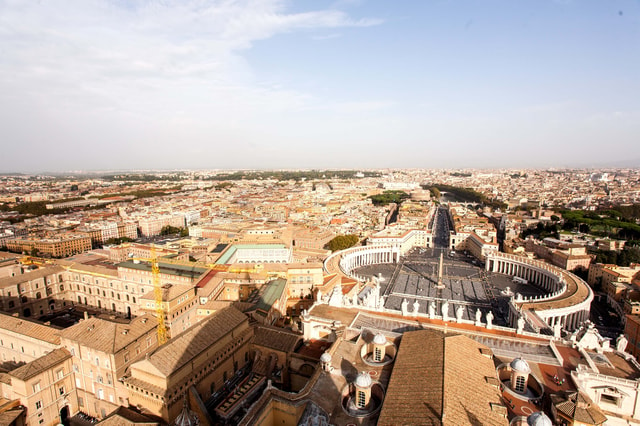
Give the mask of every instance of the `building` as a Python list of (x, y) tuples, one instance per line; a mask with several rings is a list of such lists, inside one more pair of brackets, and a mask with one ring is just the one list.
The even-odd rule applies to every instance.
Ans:
[[(228, 307), (216, 312), (206, 319), (173, 338), (143, 359), (131, 365), (130, 370), (131, 374), (124, 381), (129, 397), (129, 403), (133, 406), (137, 406), (152, 414), (159, 416), (167, 422), (173, 421), (182, 408), (184, 395), (192, 388), (201, 400), (206, 400), (250, 360), (250, 343), (254, 333), (253, 328), (249, 326), (248, 317), (233, 307)], [(201, 419), (201, 423), (205, 423), (207, 419)]]
[(0, 389), (4, 397), (10, 400), (18, 400), (27, 410), (26, 425), (55, 425), (70, 417), (70, 413), (75, 413), (78, 409), (72, 367), (72, 355), (65, 349), (56, 349), (41, 357), (7, 373), (0, 383)]
[(41, 256), (57, 258), (64, 258), (72, 255), (89, 251), (92, 248), (91, 237), (81, 234), (64, 234), (53, 237), (45, 237), (41, 238), (29, 237), (23, 237), (11, 239), (6, 241), (6, 246), (8, 250), (19, 253), (31, 254), (36, 253)]
[(0, 365), (3, 370), (9, 371), (22, 364), (31, 362), (36, 360), (59, 347), (60, 343), (60, 339), (55, 328), (25, 319), (10, 315), (0, 313), (0, 353), (1, 361)]
[[(464, 424), (507, 425), (506, 410), (501, 401), (501, 396), (497, 386), (491, 384), (487, 377), (495, 377), (495, 368), (490, 351), (484, 346), (462, 335), (448, 334), (433, 330), (421, 330), (404, 333), (399, 348), (377, 425), (423, 424), (460, 425)], [(431, 350), (423, 350), (426, 346)]]
[(128, 406), (127, 390), (120, 380), (126, 375), (131, 365), (157, 348), (158, 344), (156, 331), (157, 323), (156, 319), (148, 314), (129, 321), (120, 322), (110, 321), (98, 318), (89, 318), (60, 332), (61, 345), (73, 356), (73, 370), (75, 374), (75, 386), (77, 390), (78, 409), (96, 418), (103, 418), (121, 405)]

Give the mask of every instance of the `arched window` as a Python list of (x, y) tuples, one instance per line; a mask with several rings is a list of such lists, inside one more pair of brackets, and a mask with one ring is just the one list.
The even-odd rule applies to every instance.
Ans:
[(41, 299), (42, 297), (40, 292), (37, 292), (36, 295), (36, 299)]
[(22, 296), (21, 298), (21, 302), (23, 303), (27, 303), (28, 300), (26, 296)]
[(380, 347), (375, 347), (374, 352), (374, 359), (377, 363), (378, 362), (382, 360), (382, 352)]
[(60, 291), (64, 291), (64, 285), (60, 285), (59, 288)]

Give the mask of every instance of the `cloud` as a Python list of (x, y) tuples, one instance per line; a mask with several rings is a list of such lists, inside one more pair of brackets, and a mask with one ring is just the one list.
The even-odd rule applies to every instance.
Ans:
[(370, 101), (361, 101), (345, 102), (337, 104), (332, 108), (339, 113), (354, 114), (370, 112), (376, 112), (382, 110), (386, 110), (394, 105), (394, 103), (390, 101), (380, 100), (374, 100)]
[(0, 103), (0, 108), (5, 108), (11, 98), (30, 99), (42, 108), (87, 108), (99, 110), (120, 110), (135, 115), (168, 109), (163, 103), (184, 103), (184, 108), (206, 105), (215, 109), (220, 105), (224, 108), (240, 99), (244, 99), (248, 106), (261, 103), (270, 92), (276, 97), (275, 105), (291, 101), (294, 106), (307, 95), (293, 93), (287, 90), (261, 87), (243, 56), (243, 51), (252, 47), (255, 42), (280, 34), (298, 31), (364, 27), (381, 24), (380, 19), (354, 18), (339, 10), (320, 10), (292, 13), (287, 11), (285, 2), (274, 0), (210, 1), (202, 0), (152, 0), (144, 1), (73, 0), (44, 2), (0, 2)]
[(331, 33), (329, 34), (324, 35), (320, 35), (312, 36), (313, 41), (314, 40), (319, 40), (317, 41), (333, 39), (342, 37), (342, 34), (338, 33)]

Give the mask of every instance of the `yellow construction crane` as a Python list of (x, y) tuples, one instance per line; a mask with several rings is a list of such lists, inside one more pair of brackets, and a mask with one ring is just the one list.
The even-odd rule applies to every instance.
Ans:
[(157, 329), (158, 345), (162, 345), (167, 342), (167, 333), (165, 321), (165, 314), (163, 304), (162, 289), (160, 279), (160, 272), (155, 248), (152, 244), (150, 249), (152, 273), (154, 289), (156, 308), (157, 321), (158, 321)]

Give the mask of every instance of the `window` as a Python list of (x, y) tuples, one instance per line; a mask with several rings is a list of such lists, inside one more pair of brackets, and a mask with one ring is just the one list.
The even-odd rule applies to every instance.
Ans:
[(374, 351), (374, 361), (379, 362), (382, 360), (382, 352), (380, 348), (378, 347), (376, 347)]
[(64, 390), (64, 386), (61, 386), (59, 389), (59, 395), (64, 395), (65, 391)]
[(56, 376), (58, 380), (62, 379), (64, 376), (64, 371), (65, 370), (61, 369), (56, 372)]
[(361, 391), (358, 391), (357, 406), (360, 408), (364, 408), (366, 405), (366, 399), (365, 392)]
[(600, 400), (602, 402), (604, 402), (618, 406), (618, 397), (614, 396), (615, 395), (602, 394)]
[(35, 406), (36, 410), (38, 410), (42, 409), (42, 401), (36, 401)]
[(523, 376), (519, 376), (517, 377), (516, 378), (516, 383), (515, 388), (516, 392), (524, 392), (525, 390), (526, 385), (525, 384), (525, 377)]
[(78, 403), (79, 407), (84, 407), (84, 402), (82, 397), (78, 397)]
[(37, 382), (33, 384), (32, 389), (33, 387), (33, 392), (36, 393), (34, 392), (39, 392), (41, 390), (40, 383), (41, 382)]
[(104, 393), (103, 389), (98, 389), (98, 399), (104, 399)]

